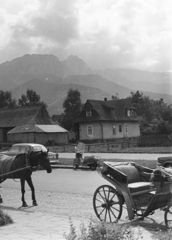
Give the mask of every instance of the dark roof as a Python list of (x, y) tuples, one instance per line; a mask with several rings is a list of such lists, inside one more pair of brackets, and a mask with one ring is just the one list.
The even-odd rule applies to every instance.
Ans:
[(23, 125), (34, 124), (53, 124), (53, 122), (49, 116), (48, 113), (44, 107), (40, 105), (35, 105), (37, 106), (16, 107), (10, 108), (6, 108), (0, 109), (0, 127), (14, 127)]
[[(136, 110), (137, 109), (133, 107), (131, 101), (127, 98), (128, 99), (111, 100), (107, 101), (95, 100), (87, 100), (81, 112), (75, 122), (77, 123), (82, 122), (102, 121), (137, 121), (137, 117), (136, 116), (128, 117), (127, 114), (127, 109), (134, 110)], [(85, 115), (85, 111), (88, 110), (94, 110), (92, 116), (90, 117), (86, 117)], [(112, 116), (111, 111), (113, 108), (115, 112), (115, 115)]]

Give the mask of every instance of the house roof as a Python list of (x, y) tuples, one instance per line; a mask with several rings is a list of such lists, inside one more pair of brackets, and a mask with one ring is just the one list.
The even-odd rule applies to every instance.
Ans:
[(9, 131), (8, 134), (23, 133), (39, 132), (42, 133), (40, 132), (49, 133), (67, 133), (68, 131), (60, 126), (58, 125), (46, 125), (30, 124), (32, 125), (28, 125), (18, 126)]
[(43, 106), (39, 105), (37, 105), (35, 106), (16, 107), (10, 108), (6, 108), (0, 109), (0, 127), (12, 127), (24, 125), (33, 124), (53, 124), (53, 122), (49, 116), (46, 110)]
[[(76, 123), (83, 122), (102, 121), (137, 121), (137, 117), (136, 116), (132, 116), (128, 117), (126, 113), (127, 109), (133, 110), (137, 109), (133, 107), (131, 101), (127, 98), (128, 99), (111, 100), (107, 101), (95, 100), (87, 100), (81, 112), (75, 122)], [(94, 112), (91, 117), (86, 117), (85, 112), (88, 110), (94, 110)], [(114, 108), (114, 115), (111, 114), (111, 110), (113, 110)]]

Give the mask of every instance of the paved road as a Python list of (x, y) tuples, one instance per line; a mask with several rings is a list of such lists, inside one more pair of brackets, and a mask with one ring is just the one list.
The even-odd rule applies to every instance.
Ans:
[[(164, 154), (157, 153), (159, 154), (148, 154), (142, 153), (144, 154), (134, 153), (135, 154), (131, 153), (84, 153), (84, 156), (89, 156), (94, 155), (100, 158), (101, 159), (122, 159), (131, 160), (129, 159), (136, 160), (157, 160), (158, 157), (172, 156), (172, 152), (171, 154), (162, 153)], [(74, 159), (75, 157), (75, 153), (59, 153), (59, 158)]]
[[(105, 183), (107, 183), (97, 172), (97, 171), (86, 170), (82, 170), (80, 169), (76, 171), (72, 169), (61, 169), (57, 168), (59, 169), (53, 169), (52, 173), (48, 174), (43, 170), (35, 172), (32, 174), (32, 178), (36, 191), (46, 191), (59, 193), (63, 193), (78, 194), (93, 195), (94, 192), (97, 187)], [(7, 180), (1, 184), (2, 188), (13, 188), (20, 189), (20, 184), (19, 180), (14, 181), (11, 179)], [(27, 185), (27, 182), (26, 185), (26, 189), (29, 189)]]
[[(45, 211), (48, 213), (55, 213), (59, 215), (77, 217), (88, 217), (94, 215), (92, 205), (92, 197), (97, 187), (103, 184), (107, 184), (107, 180), (106, 182), (97, 172), (98, 171), (84, 170), (62, 169), (53, 169), (52, 173), (48, 174), (43, 170), (33, 173), (32, 177), (36, 192), (36, 197), (39, 204), (35, 211)], [(17, 179), (17, 182), (9, 179), (1, 184), (0, 192), (3, 198), (4, 204), (8, 206), (12, 206), (16, 208), (21, 206), (21, 198), (20, 183)], [(29, 188), (26, 184), (26, 200), (29, 205), (31, 205), (31, 193)], [(32, 208), (28, 210), (34, 210)]]

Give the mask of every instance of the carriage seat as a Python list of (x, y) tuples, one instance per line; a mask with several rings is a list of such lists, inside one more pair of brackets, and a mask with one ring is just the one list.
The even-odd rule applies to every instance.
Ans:
[(128, 188), (129, 188), (131, 193), (134, 193), (143, 191), (147, 191), (152, 190), (153, 186), (151, 182), (150, 181), (151, 174), (150, 173), (146, 173), (149, 174), (147, 179), (149, 180), (147, 181), (143, 181), (140, 175), (140, 173), (135, 166), (131, 165), (132, 164), (120, 165), (116, 165), (112, 163), (104, 163), (108, 166), (107, 170), (111, 176), (111, 177), (120, 182), (127, 184)]

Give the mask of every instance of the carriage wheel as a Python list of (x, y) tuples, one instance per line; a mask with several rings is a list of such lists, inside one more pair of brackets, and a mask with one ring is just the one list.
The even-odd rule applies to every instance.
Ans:
[(168, 206), (170, 207), (167, 207), (166, 211), (165, 209), (164, 217), (165, 223), (168, 228), (172, 228), (172, 206)]
[(103, 185), (99, 187), (98, 187), (95, 192), (93, 198), (93, 204), (94, 210), (97, 216), (101, 221), (112, 222), (117, 222), (118, 219), (120, 219), (122, 212), (122, 202), (119, 193), (112, 187), (108, 185)]

